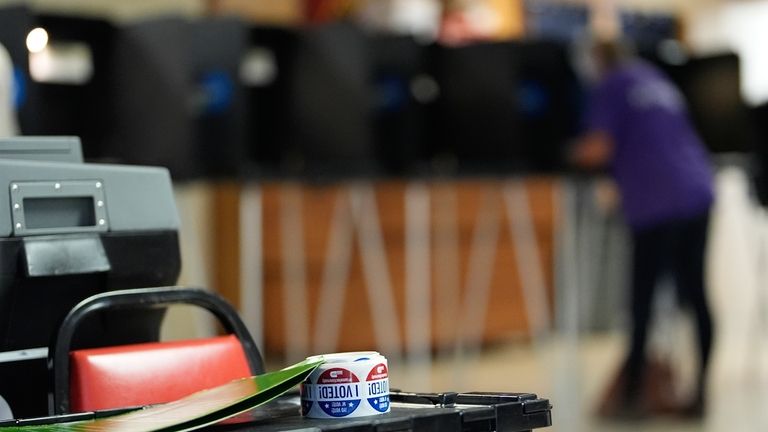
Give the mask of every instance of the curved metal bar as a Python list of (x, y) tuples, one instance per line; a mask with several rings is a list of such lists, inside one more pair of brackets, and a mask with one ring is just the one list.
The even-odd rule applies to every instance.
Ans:
[(164, 307), (175, 304), (186, 304), (198, 306), (211, 312), (220, 322), (226, 331), (236, 335), (242, 344), (251, 372), (255, 375), (264, 373), (263, 361), (259, 350), (247, 329), (232, 306), (219, 296), (201, 289), (170, 287), (158, 287), (113, 291), (92, 296), (82, 301), (71, 310), (63, 321), (49, 350), (48, 367), (53, 379), (53, 414), (64, 414), (69, 412), (69, 383), (70, 365), (69, 354), (71, 343), (78, 325), (86, 317), (98, 311), (107, 309), (148, 308)]

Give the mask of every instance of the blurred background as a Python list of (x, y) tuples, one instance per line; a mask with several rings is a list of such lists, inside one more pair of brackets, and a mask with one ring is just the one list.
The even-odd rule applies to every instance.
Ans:
[[(277, 368), (314, 353), (377, 348), (391, 360), (393, 386), (416, 391), (530, 391), (552, 400), (555, 430), (767, 430), (768, 360), (764, 347), (768, 331), (768, 226), (765, 215), (768, 144), (768, 1), (704, 0), (34, 0), (0, 2), (0, 41), (12, 61), (12, 122), (2, 134), (80, 136), (87, 161), (156, 165), (170, 168), (181, 218), (182, 284), (207, 288), (223, 295), (238, 308), (269, 362)], [(708, 256), (709, 293), (717, 328), (709, 407), (703, 422), (659, 420), (628, 425), (597, 420), (592, 413), (617, 368), (625, 350), (628, 238), (609, 179), (577, 171), (566, 164), (567, 150), (579, 133), (591, 74), (585, 51), (593, 34), (620, 34), (633, 42), (641, 56), (661, 67), (680, 88), (718, 173)], [(671, 289), (662, 289), (655, 307), (661, 317), (653, 332), (652, 349), (677, 367), (680, 393), (690, 387), (693, 344), (690, 317), (676, 313)], [(163, 330), (170, 339), (215, 333), (208, 321), (182, 308), (171, 313)]]

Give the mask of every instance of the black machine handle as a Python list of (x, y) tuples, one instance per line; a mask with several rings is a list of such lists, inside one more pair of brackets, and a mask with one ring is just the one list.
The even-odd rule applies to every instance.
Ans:
[(158, 287), (112, 291), (95, 295), (84, 300), (74, 307), (64, 319), (49, 350), (48, 367), (53, 376), (53, 414), (65, 414), (69, 412), (69, 384), (70, 364), (69, 351), (77, 326), (85, 317), (98, 311), (107, 309), (144, 308), (151, 308), (169, 306), (175, 304), (188, 304), (201, 307), (212, 313), (219, 321), (227, 332), (236, 335), (243, 347), (251, 372), (255, 375), (264, 373), (263, 361), (259, 350), (246, 327), (232, 306), (220, 297), (201, 289), (196, 289), (173, 287)]

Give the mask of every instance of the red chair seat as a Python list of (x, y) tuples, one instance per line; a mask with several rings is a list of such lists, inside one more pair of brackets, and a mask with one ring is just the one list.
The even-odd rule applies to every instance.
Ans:
[(70, 353), (71, 368), (70, 383), (71, 413), (169, 402), (203, 389), (214, 387), (252, 374), (240, 341), (234, 334), (224, 336), (191, 340), (137, 344), (78, 350)]

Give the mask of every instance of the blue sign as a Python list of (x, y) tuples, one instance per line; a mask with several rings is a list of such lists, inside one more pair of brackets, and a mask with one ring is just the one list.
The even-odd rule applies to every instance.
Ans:
[(13, 99), (13, 104), (14, 108), (18, 111), (25, 104), (27, 97), (27, 80), (26, 76), (24, 72), (21, 68), (14, 66), (13, 71), (13, 81), (12, 85)]
[(216, 115), (224, 113), (229, 109), (233, 102), (235, 90), (235, 86), (232, 78), (226, 72), (220, 71), (212, 71), (203, 75), (200, 82), (205, 98), (205, 103), (203, 107), (203, 113)]

